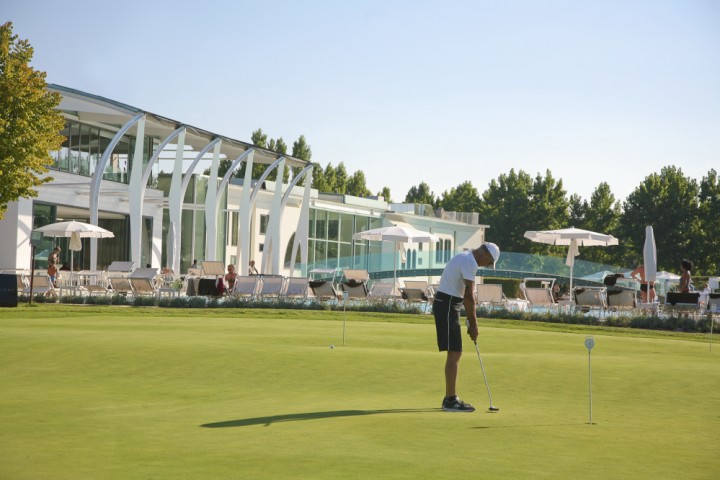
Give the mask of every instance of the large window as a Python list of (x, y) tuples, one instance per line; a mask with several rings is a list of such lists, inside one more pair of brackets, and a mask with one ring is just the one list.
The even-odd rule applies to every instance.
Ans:
[[(82, 124), (71, 120), (67, 120), (61, 134), (66, 138), (59, 150), (50, 152), (54, 165), (50, 168), (85, 176), (92, 176), (102, 155), (107, 149), (116, 132)], [(125, 183), (129, 183), (129, 173), (132, 167), (136, 138), (126, 134), (118, 143), (110, 156), (103, 175), (103, 179)], [(157, 139), (146, 136), (144, 150), (143, 167), (146, 163), (159, 143)], [(155, 174), (150, 176), (149, 185), (154, 186), (157, 178), (158, 164), (153, 169)]]
[(353, 240), (353, 234), (379, 225), (381, 220), (347, 213), (333, 212), (311, 209), (309, 219), (309, 260), (310, 268), (350, 268), (365, 269), (369, 268), (368, 259), (368, 241)]

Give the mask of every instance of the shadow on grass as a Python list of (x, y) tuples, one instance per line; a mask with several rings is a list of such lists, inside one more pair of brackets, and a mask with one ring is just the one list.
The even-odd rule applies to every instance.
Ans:
[(475, 429), (495, 429), (518, 428), (537, 428), (560, 427), (568, 427), (596, 425), (598, 424), (594, 422), (590, 424), (586, 422), (582, 423), (578, 423), (552, 424), (542, 424), (520, 425), (505, 425), (483, 426), (475, 426), (470, 428)]
[(289, 414), (241, 419), (210, 423), (204, 424), (199, 426), (206, 428), (218, 428), (241, 427), (257, 425), (262, 425), (269, 426), (274, 423), (297, 421), (316, 420), (330, 418), (359, 416), (385, 414), (406, 413), (437, 412), (440, 409), (392, 409), (388, 410), (343, 410)]

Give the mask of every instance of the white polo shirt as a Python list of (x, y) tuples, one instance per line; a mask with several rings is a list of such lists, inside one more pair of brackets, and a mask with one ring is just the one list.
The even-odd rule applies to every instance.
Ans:
[(439, 291), (455, 297), (463, 298), (465, 290), (465, 280), (471, 280), (474, 284), (478, 265), (471, 251), (469, 250), (455, 256), (448, 262), (442, 274), (438, 288)]

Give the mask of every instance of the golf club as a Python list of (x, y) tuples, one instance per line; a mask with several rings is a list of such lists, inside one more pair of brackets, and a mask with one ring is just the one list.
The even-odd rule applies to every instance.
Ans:
[[(493, 412), (498, 412), (499, 408), (494, 406), (489, 385), (484, 367), (482, 360), (476, 340), (473, 340), (483, 375), (488, 394), (490, 402), (490, 407), (489, 405), (488, 411)], [(469, 321), (466, 320), (466, 325), (469, 329)]]

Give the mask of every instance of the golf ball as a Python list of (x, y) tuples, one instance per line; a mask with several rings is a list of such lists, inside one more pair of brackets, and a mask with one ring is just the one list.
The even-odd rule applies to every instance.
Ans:
[(329, 349), (330, 347), (330, 349), (334, 349), (334, 345), (330, 345)]

